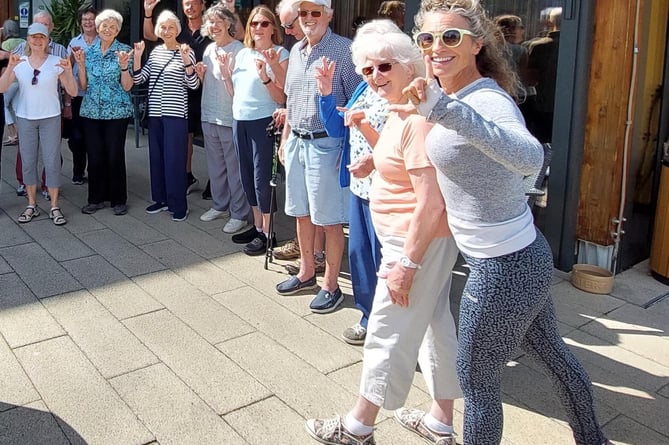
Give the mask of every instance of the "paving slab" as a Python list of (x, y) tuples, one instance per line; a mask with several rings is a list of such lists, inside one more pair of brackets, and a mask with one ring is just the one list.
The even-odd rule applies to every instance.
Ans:
[[(10, 410), (0, 413), (0, 443), (15, 445), (59, 445), (86, 444), (73, 429), (63, 422), (59, 424), (41, 400), (22, 406), (15, 406)], [(67, 430), (72, 441), (70, 442), (62, 430)]]
[(158, 359), (119, 321), (87, 291), (78, 291), (42, 300), (43, 304), (67, 332), (70, 337), (105, 378), (109, 378), (157, 363)]
[(142, 246), (143, 250), (173, 270), (187, 281), (195, 286), (207, 295), (212, 295), (223, 292), (243, 286), (244, 284), (231, 274), (225, 271), (220, 269), (207, 260), (172, 240), (167, 240)]
[[(2, 227), (2, 235), (0, 238), (0, 248), (12, 246), (16, 246), (29, 243), (33, 241), (19, 225), (14, 224), (6, 212), (9, 210), (4, 206), (5, 212), (0, 212), (0, 227)], [(22, 210), (15, 213), (17, 218)], [(25, 207), (21, 204), (21, 208)]]
[(51, 220), (47, 219), (33, 221), (29, 224), (25, 224), (23, 228), (33, 239), (38, 240), (42, 248), (57, 261), (63, 261), (91, 256), (94, 252), (69, 231), (63, 230), (63, 227), (54, 225)]
[[(359, 352), (328, 334), (311, 323), (301, 318), (275, 302), (271, 299), (248, 288), (242, 288), (216, 296), (217, 300), (250, 324), (255, 327), (323, 373), (327, 373), (359, 361), (361, 357)], [(325, 355), (322, 351), (329, 351)]]
[(146, 224), (134, 215), (145, 215), (145, 208), (147, 204), (143, 202), (133, 206), (134, 200), (128, 203), (128, 214), (121, 217), (114, 215), (111, 208), (106, 208), (95, 213), (92, 217), (132, 244), (138, 246), (168, 239), (166, 235)]
[[(3, 411), (39, 400), (41, 398), (30, 381), (16, 358), (5, 341), (0, 336), (0, 392), (1, 396), (0, 405), (0, 411)], [(0, 431), (0, 443), (2, 443), (2, 434)]]
[[(144, 444), (154, 439), (153, 435), (143, 426), (128, 407), (84, 355), (67, 336), (15, 349), (16, 354), (20, 362), (52, 413), (64, 421), (89, 445), (128, 444)], [(68, 439), (78, 442), (77, 438), (68, 435)]]
[(62, 328), (53, 318), (25, 284), (15, 273), (0, 275), (0, 287), (2, 294), (0, 301), (0, 331), (9, 345), (12, 348), (60, 336), (65, 334)]
[(0, 248), (0, 254), (9, 264), (38, 298), (42, 298), (80, 289), (83, 288), (73, 277), (38, 244), (30, 243), (19, 246)]
[(566, 422), (561, 421), (547, 417), (537, 413), (533, 410), (529, 409), (516, 399), (512, 398), (507, 395), (504, 399), (503, 407), (504, 417), (504, 425), (503, 436), (514, 443), (520, 444), (546, 445), (565, 444), (573, 444), (573, 434)]
[(111, 384), (153, 434), (161, 445), (204, 444), (218, 445), (222, 444), (241, 445), (247, 443), (219, 417), (165, 365), (159, 364), (111, 379)]
[(95, 255), (84, 259), (63, 262), (63, 266), (117, 318), (122, 319), (162, 309), (163, 305), (159, 303), (133, 282), (128, 280), (126, 276), (99, 255)]
[(330, 413), (343, 412), (350, 407), (356, 395), (348, 391), (304, 361), (268, 336), (261, 333), (254, 333), (216, 345), (219, 349), (260, 382), (286, 404), (290, 406), (300, 415), (305, 418), (320, 413)]
[(623, 415), (621, 415), (605, 425), (603, 429), (605, 435), (609, 437), (615, 438), (615, 445), (636, 445), (640, 444), (649, 445), (665, 445), (669, 443), (669, 436), (664, 435), (652, 430), (641, 423), (635, 421)]
[(657, 362), (669, 368), (669, 321), (661, 316), (657, 316), (651, 312), (634, 305), (628, 304), (596, 319), (581, 328), (582, 330), (617, 346)]
[(302, 417), (277, 397), (271, 397), (228, 414), (223, 417), (249, 444), (260, 445), (274, 445), (278, 443), (292, 444), (307, 443), (307, 438), (303, 428), (298, 427), (305, 421)]
[(668, 292), (667, 286), (654, 279), (651, 279), (650, 271), (646, 263), (646, 267), (640, 264), (632, 268), (622, 272), (615, 277), (614, 286), (611, 295), (641, 307), (655, 298)]
[(213, 344), (238, 336), (246, 334), (255, 330), (253, 326), (231, 311), (172, 271), (166, 271), (135, 278), (135, 281), (142, 289), (167, 308), (182, 321), (188, 325), (208, 341)]
[(218, 414), (223, 414), (268, 397), (270, 393), (266, 388), (238, 365), (223, 354), (168, 311), (164, 310), (124, 320), (127, 327), (148, 347), (181, 379)]
[(556, 313), (558, 320), (573, 327), (579, 327), (589, 322), (594, 318), (598, 317), (624, 305), (625, 301), (606, 295), (600, 295), (588, 293), (575, 288), (570, 282), (565, 281), (552, 286), (552, 295)]
[(13, 272), (13, 270), (5, 260), (1, 257), (0, 258), (0, 274), (4, 274), (8, 273)]
[(127, 276), (132, 277), (154, 272), (165, 269), (165, 266), (156, 261), (144, 252), (117, 234), (108, 229), (84, 233), (79, 235), (82, 240), (96, 252), (103, 257), (123, 273)]

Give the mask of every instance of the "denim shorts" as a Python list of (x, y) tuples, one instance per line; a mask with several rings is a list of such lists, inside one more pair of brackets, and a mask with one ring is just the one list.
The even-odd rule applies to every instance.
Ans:
[(284, 146), (284, 157), (286, 173), (286, 194), (285, 213), (290, 216), (297, 217), (310, 216), (312, 224), (322, 226), (348, 223), (348, 207), (350, 196), (349, 188), (341, 188), (339, 181), (339, 163), (343, 139), (327, 137), (313, 140), (301, 139), (291, 133)]

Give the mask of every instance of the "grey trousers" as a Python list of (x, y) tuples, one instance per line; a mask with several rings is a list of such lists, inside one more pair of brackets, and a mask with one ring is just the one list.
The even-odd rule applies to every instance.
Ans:
[(23, 181), (27, 185), (38, 185), (38, 157), (40, 149), (46, 175), (46, 184), (48, 188), (59, 188), (61, 184), (61, 115), (54, 117), (34, 120), (17, 117), (16, 123), (20, 142), (19, 146), (22, 162)]
[(240, 167), (238, 158), (233, 139), (233, 132), (231, 127), (202, 122), (202, 126), (209, 178), (214, 209), (221, 211), (229, 210), (232, 218), (245, 221), (250, 211), (250, 207), (241, 182)]

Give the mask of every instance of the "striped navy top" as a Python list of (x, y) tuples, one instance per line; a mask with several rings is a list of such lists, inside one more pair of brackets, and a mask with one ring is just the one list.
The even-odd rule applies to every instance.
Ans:
[[(167, 50), (164, 45), (159, 45), (151, 53), (146, 63), (139, 72), (133, 74), (134, 83), (138, 84), (148, 81), (149, 108), (148, 117), (175, 117), (188, 118), (188, 102), (187, 89), (198, 89), (200, 82), (193, 69), (193, 75), (187, 75), (184, 66), (179, 50)], [(195, 57), (192, 51), (190, 57), (190, 63), (195, 64)]]

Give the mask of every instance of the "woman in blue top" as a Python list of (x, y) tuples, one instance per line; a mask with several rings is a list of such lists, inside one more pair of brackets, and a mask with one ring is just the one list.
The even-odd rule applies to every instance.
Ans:
[(89, 179), (88, 194), (88, 204), (82, 207), (82, 213), (91, 214), (104, 207), (104, 202), (109, 201), (115, 215), (123, 215), (127, 213), (127, 188), (125, 154), (125, 142), (128, 120), (133, 114), (133, 108), (129, 91), (133, 85), (133, 80), (130, 74), (130, 46), (117, 42), (116, 38), (121, 28), (124, 18), (117, 12), (108, 8), (96, 16), (95, 23), (100, 39), (85, 50), (73, 47), (72, 51), (79, 68), (79, 78), (80, 86), (85, 92), (80, 110), (87, 150)]
[(266, 128), (272, 120), (272, 113), (285, 102), (286, 97), (283, 89), (289, 54), (285, 48), (281, 47), (282, 35), (277, 18), (268, 7), (262, 5), (253, 9), (249, 15), (244, 42), (246, 47), (238, 52), (232, 63), (228, 64), (229, 70), (233, 83), (234, 92), (233, 101), (233, 132), (237, 145), (242, 183), (253, 212), (255, 228), (233, 237), (233, 242), (248, 242), (243, 251), (249, 255), (259, 255), (265, 253), (269, 227), (270, 204), (270, 184), (273, 149), (273, 138), (266, 135)]

